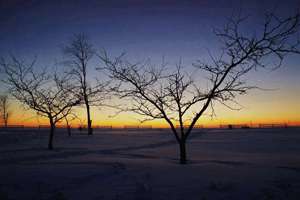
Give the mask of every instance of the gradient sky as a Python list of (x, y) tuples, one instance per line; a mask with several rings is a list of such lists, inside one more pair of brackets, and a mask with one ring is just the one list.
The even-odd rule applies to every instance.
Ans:
[[(226, 18), (240, 11), (251, 16), (253, 20), (247, 30), (252, 31), (259, 28), (263, 13), (267, 10), (273, 10), (277, 13), (284, 16), (292, 13), (300, 7), (300, 0), (206, 0), (173, 1), (169, 0), (154, 0), (150, 1), (134, 0), (92, 0), (88, 1), (80, 0), (67, 1), (43, 0), (0, 0), (0, 56), (6, 56), (10, 53), (29, 60), (38, 55), (39, 65), (53, 66), (56, 60), (62, 59), (60, 47), (69, 41), (73, 34), (84, 33), (88, 35), (96, 49), (104, 48), (114, 56), (126, 51), (129, 59), (136, 60), (151, 58), (154, 63), (160, 60), (163, 55), (169, 63), (176, 63), (181, 57), (187, 66), (197, 59), (208, 60), (207, 49), (215, 53), (218, 46), (218, 41), (212, 33), (213, 27), (220, 27), (226, 22)], [(249, 83), (254, 83), (265, 88), (277, 89), (269, 92), (261, 91), (253, 91), (248, 95), (238, 99), (245, 108), (241, 111), (232, 111), (218, 105), (216, 111), (217, 115), (213, 121), (208, 117), (201, 119), (200, 123), (214, 124), (223, 123), (273, 123), (280, 122), (300, 123), (300, 56), (290, 56), (280, 70), (270, 72), (262, 69), (261, 73), (251, 73), (248, 77)], [(137, 116), (128, 114), (123, 114), (113, 119), (106, 117), (111, 114), (111, 110), (94, 108), (93, 112), (94, 124), (135, 124)], [(13, 123), (36, 123), (36, 119), (31, 117), (29, 113), (24, 114), (15, 112)], [(154, 122), (155, 126), (161, 122)]]

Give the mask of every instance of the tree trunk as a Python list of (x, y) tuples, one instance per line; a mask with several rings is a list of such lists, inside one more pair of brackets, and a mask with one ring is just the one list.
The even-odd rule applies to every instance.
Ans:
[(68, 124), (67, 127), (68, 136), (71, 136), (71, 128)]
[(55, 128), (55, 124), (52, 117), (49, 117), (50, 125), (50, 132), (48, 145), (48, 149), (51, 150), (53, 149), (53, 140)]
[(88, 135), (92, 135), (93, 134), (92, 125), (92, 121), (90, 115), (90, 107), (88, 103), (86, 103), (87, 117), (87, 119), (88, 123), (87, 121), (88, 129)]
[(180, 164), (186, 164), (187, 160), (186, 151), (186, 140), (182, 139), (181, 139), (179, 143), (180, 149)]
[(3, 113), (4, 125), (6, 129), (8, 124), (8, 120), (9, 114), (7, 112), (6, 106), (5, 105), (3, 109)]
[(67, 126), (67, 130), (68, 136), (71, 136), (71, 126), (69, 124), (67, 117), (65, 117), (66, 124)]
[(4, 123), (5, 128), (9, 127), (8, 126), (8, 120), (6, 119), (5, 118)]

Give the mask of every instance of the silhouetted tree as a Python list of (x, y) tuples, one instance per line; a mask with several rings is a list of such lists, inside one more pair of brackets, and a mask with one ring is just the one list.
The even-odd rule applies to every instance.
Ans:
[(64, 54), (67, 58), (63, 63), (71, 69), (68, 73), (72, 75), (74, 79), (75, 83), (78, 88), (78, 95), (81, 97), (82, 101), (86, 108), (87, 118), (87, 122), (88, 134), (91, 135), (93, 134), (92, 127), (92, 121), (90, 111), (90, 107), (95, 105), (99, 105), (103, 100), (105, 98), (103, 92), (105, 87), (107, 83), (97, 81), (97, 83), (93, 84), (88, 80), (88, 76), (89, 64), (95, 53), (93, 46), (89, 41), (87, 37), (83, 34), (79, 34), (74, 36), (73, 40), (67, 45), (63, 49)]
[(64, 117), (64, 119), (66, 123), (68, 136), (71, 136), (71, 126), (70, 122), (76, 119), (78, 119), (78, 116), (73, 112), (71, 112), (72, 110), (71, 111), (70, 109), (70, 113)]
[(0, 95), (0, 108), (1, 118), (3, 122), (5, 128), (8, 124), (8, 120), (10, 116), (11, 112), (9, 110), (9, 106), (8, 95), (4, 94), (5, 95)]
[[(222, 40), (222, 55), (218, 58), (211, 57), (212, 61), (211, 64), (205, 64), (199, 61), (193, 65), (200, 71), (192, 73), (184, 72), (180, 62), (175, 71), (166, 70), (164, 64), (159, 67), (153, 67), (148, 62), (136, 63), (131, 63), (125, 60), (123, 54), (119, 57), (112, 59), (104, 52), (101, 57), (105, 64), (105, 68), (111, 78), (120, 83), (113, 90), (118, 97), (122, 99), (129, 99), (133, 102), (120, 110), (125, 111), (131, 111), (144, 116), (144, 120), (163, 119), (168, 123), (179, 145), (180, 151), (180, 163), (183, 164), (187, 162), (186, 149), (186, 142), (196, 123), (203, 114), (209, 110), (213, 111), (215, 103), (218, 102), (232, 109), (232, 103), (236, 103), (235, 100), (237, 95), (245, 95), (247, 91), (256, 87), (248, 84), (244, 77), (249, 72), (260, 67), (266, 67), (266, 60), (270, 59), (278, 61), (273, 68), (279, 67), (286, 56), (291, 53), (299, 54), (299, 40), (295, 37), (299, 30), (299, 14), (294, 16), (282, 19), (272, 14), (268, 14), (262, 30), (255, 30), (256, 35), (248, 32), (244, 32), (239, 28), (246, 18), (230, 19), (228, 23), (223, 29), (215, 30), (216, 35)], [(200, 75), (208, 77), (208, 83), (206, 87), (200, 88), (198, 80), (191, 77), (200, 77)], [(180, 125), (178, 130), (175, 125), (177, 121)]]
[(38, 115), (48, 118), (50, 127), (50, 131), (48, 149), (53, 149), (53, 139), (56, 123), (60, 121), (69, 114), (73, 106), (78, 105), (80, 101), (77, 96), (75, 96), (73, 91), (74, 87), (68, 80), (67, 76), (60, 77), (55, 73), (47, 73), (46, 69), (36, 70), (34, 67), (35, 61), (29, 64), (12, 56), (9, 60), (2, 59), (0, 63), (4, 70), (6, 76), (4, 82), (8, 86), (10, 94), (23, 104), (30, 109), (37, 111)]

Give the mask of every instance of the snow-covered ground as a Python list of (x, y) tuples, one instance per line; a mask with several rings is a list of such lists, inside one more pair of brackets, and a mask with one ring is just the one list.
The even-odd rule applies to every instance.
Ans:
[(230, 200), (239, 199), (243, 200), (300, 199), (300, 129), (294, 128), (274, 129), (196, 130), (188, 142), (188, 154), (189, 162), (186, 166), (178, 164), (178, 146), (172, 134), (166, 130), (111, 130), (103, 131), (97, 130), (93, 136), (82, 135), (76, 130), (72, 137), (67, 136), (66, 130), (58, 130), (54, 139), (55, 150), (51, 151), (46, 149), (48, 136), (47, 130), (22, 129), (11, 131), (0, 130), (0, 200), (14, 199), (29, 200), (69, 200), (88, 199), (97, 200), (105, 199), (118, 200), (141, 200), (145, 199), (162, 200), (207, 200), (222, 199)]

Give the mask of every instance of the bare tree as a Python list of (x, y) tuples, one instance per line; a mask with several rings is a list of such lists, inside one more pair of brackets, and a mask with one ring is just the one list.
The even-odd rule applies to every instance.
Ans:
[(71, 136), (71, 126), (70, 122), (71, 122), (76, 119), (80, 119), (79, 118), (76, 114), (77, 113), (72, 112), (72, 110), (70, 110), (70, 113), (64, 117), (64, 119), (66, 123), (66, 125), (68, 136)]
[(1, 117), (5, 128), (6, 127), (8, 126), (8, 120), (10, 117), (11, 112), (9, 110), (9, 106), (8, 95), (0, 95), (0, 109)]
[(2, 59), (0, 63), (4, 70), (6, 76), (4, 83), (9, 87), (9, 91), (13, 97), (14, 97), (23, 104), (30, 109), (37, 111), (38, 115), (48, 118), (50, 127), (50, 131), (48, 149), (53, 149), (53, 139), (56, 123), (62, 120), (69, 114), (73, 106), (78, 105), (81, 101), (73, 93), (74, 86), (68, 81), (68, 76), (60, 77), (55, 73), (51, 74), (44, 69), (38, 70), (34, 69), (35, 61), (28, 64), (12, 56), (9, 60)]
[[(197, 75), (183, 71), (182, 65), (178, 64), (175, 71), (166, 70), (164, 64), (160, 67), (155, 67), (151, 66), (146, 62), (133, 64), (125, 60), (123, 54), (119, 57), (112, 59), (104, 52), (101, 57), (105, 64), (105, 68), (112, 79), (119, 82), (118, 86), (112, 89), (118, 97), (122, 99), (129, 99), (133, 102), (126, 107), (122, 107), (120, 111), (131, 111), (144, 116), (143, 121), (147, 120), (164, 119), (170, 127), (179, 145), (180, 153), (180, 163), (185, 164), (187, 160), (186, 151), (186, 142), (194, 127), (199, 118), (205, 114), (209, 110), (213, 112), (215, 103), (220, 103), (231, 109), (235, 109), (234, 104), (238, 104), (235, 100), (238, 95), (245, 95), (247, 91), (256, 87), (248, 84), (244, 76), (249, 72), (260, 67), (267, 67), (266, 60), (270, 59), (279, 61), (272, 68), (279, 67), (286, 56), (292, 53), (299, 54), (299, 41), (296, 37), (299, 30), (299, 14), (294, 16), (282, 19), (272, 14), (268, 14), (262, 30), (257, 30), (255, 34), (245, 33), (239, 29), (244, 19), (240, 18), (236, 19), (231, 19), (225, 28), (215, 31), (216, 35), (221, 38), (223, 54), (218, 58), (211, 57), (212, 61), (211, 64), (204, 64), (199, 61), (193, 65), (198, 69), (198, 77), (205, 75), (208, 79), (208, 84), (207, 88), (200, 88), (198, 80), (191, 78)], [(176, 128), (176, 123), (179, 123), (179, 129)]]
[(104, 87), (107, 83), (97, 81), (97, 83), (93, 84), (88, 81), (88, 72), (89, 64), (95, 53), (93, 46), (89, 41), (87, 37), (83, 34), (79, 34), (74, 36), (73, 40), (67, 45), (63, 48), (63, 53), (68, 57), (63, 63), (71, 69), (68, 73), (74, 77), (75, 83), (79, 89), (79, 96), (81, 97), (86, 108), (88, 133), (89, 135), (93, 135), (92, 126), (92, 121), (90, 111), (90, 107), (95, 105), (99, 105), (99, 102), (103, 101), (105, 95), (103, 93)]

